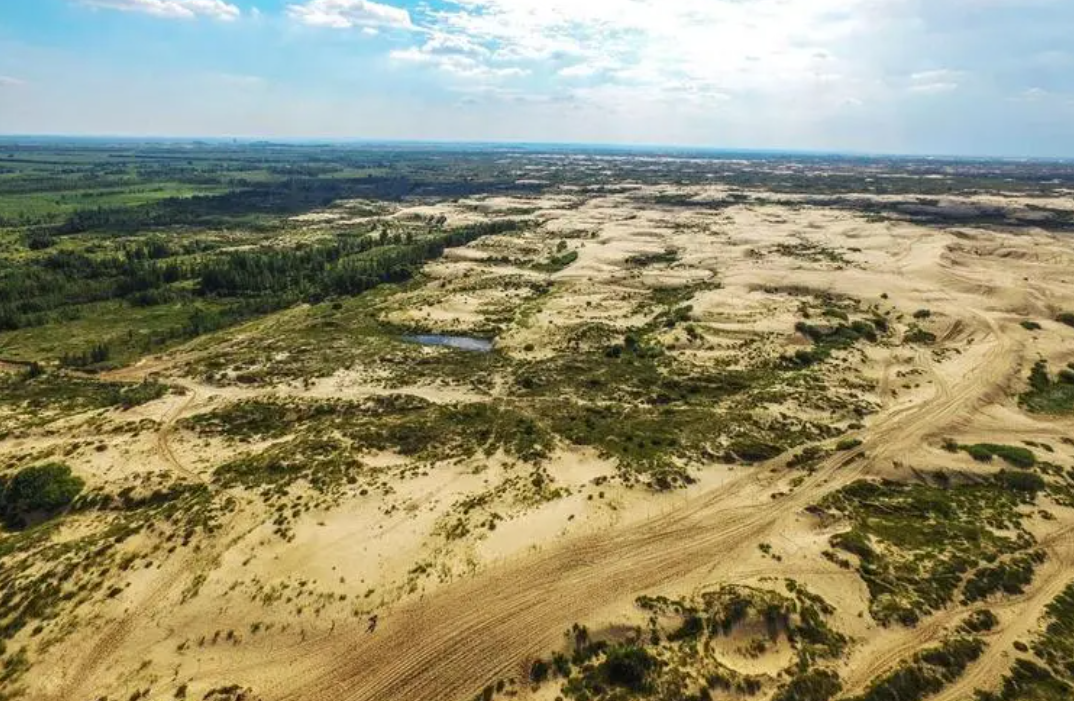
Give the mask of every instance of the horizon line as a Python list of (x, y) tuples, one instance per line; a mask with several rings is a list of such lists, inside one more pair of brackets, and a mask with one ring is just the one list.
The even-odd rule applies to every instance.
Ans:
[(343, 137), (207, 135), (198, 136), (156, 135), (32, 133), (0, 133), (0, 142), (13, 142), (21, 139), (42, 141), (57, 140), (113, 140), (137, 143), (165, 142), (195, 144), (199, 142), (222, 142), (250, 145), (254, 144), (299, 146), (394, 145), (501, 148), (510, 147), (553, 148), (559, 150), (576, 149), (634, 151), (665, 151), (735, 154), (800, 155), (805, 156), (834, 156), (867, 159), (893, 158), (980, 161), (1020, 161), (1064, 163), (1074, 161), (1074, 156), (1043, 156), (922, 152), (898, 152), (801, 148), (723, 147), (719, 146), (637, 142), (624, 143), (612, 142), (497, 140)]

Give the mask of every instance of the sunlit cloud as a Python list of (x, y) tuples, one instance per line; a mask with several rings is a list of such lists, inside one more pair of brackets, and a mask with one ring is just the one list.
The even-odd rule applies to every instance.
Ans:
[(308, 0), (304, 3), (288, 5), (287, 14), (299, 22), (310, 26), (346, 29), (357, 27), (366, 29), (389, 28), (411, 29), (413, 26), (409, 12), (393, 5), (375, 2), (371, 0)]
[(238, 19), (241, 15), (241, 10), (235, 5), (219, 0), (82, 0), (82, 4), (94, 8), (143, 13), (163, 18), (186, 19), (193, 19), (200, 16), (226, 21)]

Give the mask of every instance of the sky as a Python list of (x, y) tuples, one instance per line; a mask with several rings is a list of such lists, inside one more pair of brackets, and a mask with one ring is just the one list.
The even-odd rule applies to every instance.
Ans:
[(0, 134), (34, 134), (461, 141), (573, 142), (888, 153), (1054, 157), (1074, 157), (1074, 0), (0, 0)]

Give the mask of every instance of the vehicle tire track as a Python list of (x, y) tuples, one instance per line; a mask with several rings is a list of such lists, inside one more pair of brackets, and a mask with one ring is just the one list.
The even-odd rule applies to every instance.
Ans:
[(494, 567), (472, 579), (450, 585), (385, 617), (375, 635), (339, 634), (304, 648), (295, 647), (267, 664), (282, 667), (260, 691), (269, 697), (297, 701), (381, 701), (385, 699), (434, 700), (470, 697), (491, 680), (512, 675), (521, 659), (553, 649), (560, 640), (560, 633), (572, 623), (587, 620), (608, 605), (680, 581), (774, 530), (783, 520), (864, 474), (874, 461), (920, 447), (923, 441), (990, 399), (995, 382), (1003, 382), (1012, 371), (1011, 342), (991, 325), (991, 344), (975, 373), (937, 386), (934, 395), (920, 404), (903, 408), (877, 420), (861, 448), (829, 458), (795, 493), (759, 507), (727, 508), (724, 490), (695, 499), (677, 510), (622, 531), (577, 538), (526, 559)]

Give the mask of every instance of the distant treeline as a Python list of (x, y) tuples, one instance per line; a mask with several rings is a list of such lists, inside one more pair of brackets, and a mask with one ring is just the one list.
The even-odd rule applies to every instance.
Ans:
[[(430, 231), (418, 236), (386, 233), (343, 238), (327, 243), (295, 248), (264, 248), (198, 255), (195, 241), (178, 248), (158, 238), (127, 244), (121, 251), (101, 257), (61, 249), (31, 262), (7, 263), (0, 267), (0, 330), (13, 330), (75, 315), (78, 305), (120, 299), (142, 306), (201, 299), (226, 299), (238, 318), (282, 308), (301, 300), (360, 293), (384, 282), (397, 282), (409, 278), (425, 262), (441, 255), (446, 247), (463, 245), (482, 236), (516, 230), (521, 225), (512, 219), (452, 229)], [(184, 335), (194, 335), (234, 321), (229, 312), (221, 319), (195, 309)]]
[(438, 232), (419, 237), (383, 234), (378, 238), (370, 237), (342, 239), (329, 244), (298, 250), (276, 249), (231, 252), (216, 258), (200, 272), (200, 289), (204, 294), (229, 296), (276, 295), (282, 292), (303, 297), (357, 294), (385, 282), (398, 282), (408, 279), (425, 262), (440, 256), (445, 248), (464, 245), (483, 236), (517, 230), (521, 225), (515, 220), (502, 220)]
[(76, 210), (61, 223), (51, 228), (50, 233), (64, 235), (99, 230), (121, 233), (166, 226), (193, 225), (209, 226), (249, 215), (264, 214), (284, 215), (295, 214), (326, 206), (339, 199), (367, 198), (397, 201), (411, 191), (411, 184), (405, 178), (389, 177), (350, 179), (293, 178), (276, 183), (235, 190), (223, 194), (170, 198), (134, 207), (100, 207)]
[[(226, 193), (167, 198), (136, 206), (103, 206), (80, 208), (57, 222), (47, 215), (33, 218), (0, 215), (0, 226), (36, 226), (32, 234), (42, 241), (51, 237), (99, 231), (122, 234), (170, 226), (196, 226), (208, 227), (232, 224), (238, 219), (255, 215), (292, 215), (325, 207), (340, 199), (366, 199), (384, 201), (398, 201), (409, 196), (461, 197), (498, 190), (533, 190), (535, 186), (462, 180), (444, 182), (416, 180), (400, 176), (370, 176), (346, 178), (314, 177), (290, 177), (277, 182), (253, 183), (241, 180), (228, 181), (228, 186), (236, 188)], [(200, 184), (211, 184), (211, 179), (200, 178)]]

